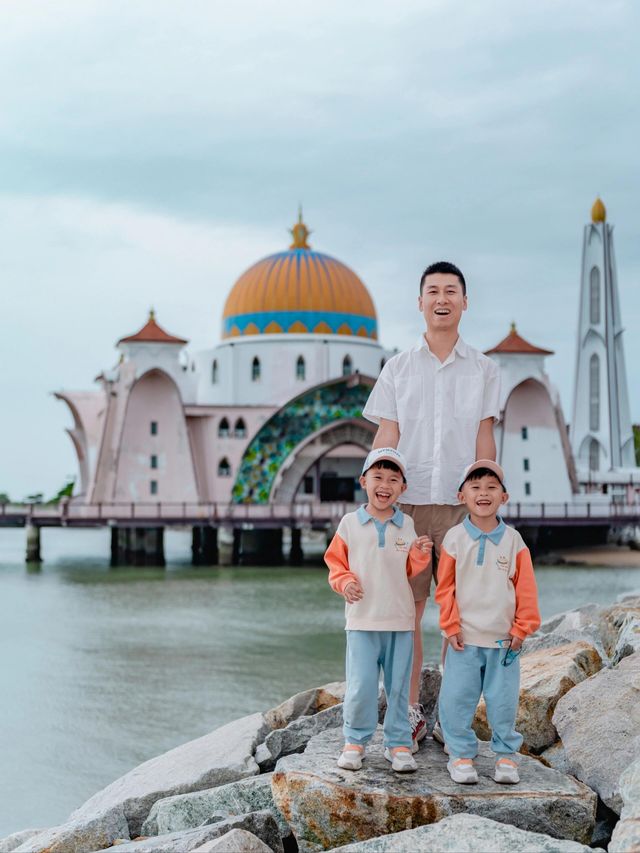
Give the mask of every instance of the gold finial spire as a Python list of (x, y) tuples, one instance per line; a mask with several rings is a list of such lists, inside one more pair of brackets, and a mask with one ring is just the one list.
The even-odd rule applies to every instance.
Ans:
[(598, 195), (592, 207), (591, 212), (591, 218), (594, 223), (605, 222), (606, 218), (606, 209), (604, 204)]
[(510, 325), (510, 333), (512, 334), (516, 334), (517, 332), (516, 325), (515, 321), (512, 321)]
[(290, 246), (290, 249), (309, 249), (311, 248), (307, 241), (307, 239), (312, 232), (307, 227), (303, 221), (302, 216), (302, 205), (299, 205), (298, 222), (289, 230), (293, 238), (293, 242)]
[(152, 321), (155, 322), (155, 310), (152, 305), (149, 310), (149, 312), (148, 321)]

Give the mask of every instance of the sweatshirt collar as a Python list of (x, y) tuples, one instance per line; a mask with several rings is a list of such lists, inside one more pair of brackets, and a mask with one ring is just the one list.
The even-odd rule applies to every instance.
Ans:
[(464, 526), (467, 532), (475, 542), (483, 537), (490, 540), (496, 546), (500, 544), (506, 529), (506, 525), (501, 517), (497, 516), (497, 526), (491, 531), (486, 533), (472, 523), (468, 514), (463, 521)]
[(394, 513), (390, 518), (383, 522), (380, 521), (370, 514), (366, 509), (366, 505), (361, 505), (357, 511), (357, 517), (359, 522), (364, 525), (370, 521), (373, 521), (378, 524), (387, 524), (389, 521), (397, 527), (401, 528), (403, 525), (403, 512), (396, 506), (394, 506)]

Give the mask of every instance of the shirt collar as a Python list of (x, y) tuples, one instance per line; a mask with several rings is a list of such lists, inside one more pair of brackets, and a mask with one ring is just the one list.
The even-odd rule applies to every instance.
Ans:
[(381, 522), (369, 513), (366, 509), (366, 505), (362, 505), (358, 509), (356, 513), (359, 522), (363, 525), (371, 521), (378, 522), (378, 524), (387, 524), (389, 521), (399, 528), (403, 527), (403, 512), (396, 506), (394, 506), (394, 512), (392, 516), (384, 522)]
[[(465, 341), (459, 335), (452, 351), (457, 355), (464, 358), (468, 356), (469, 352), (469, 348)], [(429, 352), (431, 352), (427, 341), (423, 332), (415, 348), (418, 352), (421, 349), (425, 349)]]
[(506, 525), (501, 517), (497, 516), (497, 526), (491, 531), (487, 533), (481, 530), (471, 522), (469, 514), (463, 519), (463, 524), (467, 532), (474, 541), (480, 540), (483, 535), (497, 546), (503, 537), (506, 529)]

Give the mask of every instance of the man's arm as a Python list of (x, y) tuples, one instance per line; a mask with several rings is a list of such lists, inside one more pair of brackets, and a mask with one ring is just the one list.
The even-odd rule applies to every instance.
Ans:
[[(479, 425), (476, 442), (476, 459), (487, 459), (495, 461), (497, 453), (493, 425), (494, 421), (492, 417), (481, 420)], [(378, 446), (374, 441), (374, 447)]]
[[(399, 424), (396, 421), (380, 418), (377, 432), (372, 445), (372, 449), (376, 449), (380, 447), (390, 447), (396, 449), (399, 442), (400, 436)], [(494, 446), (494, 455), (495, 453), (495, 444)]]

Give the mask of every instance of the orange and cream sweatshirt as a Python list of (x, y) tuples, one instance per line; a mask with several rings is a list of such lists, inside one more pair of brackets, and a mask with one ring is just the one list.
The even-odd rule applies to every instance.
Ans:
[(329, 569), (329, 582), (333, 590), (342, 595), (348, 583), (358, 579), (363, 589), (363, 599), (353, 604), (345, 603), (346, 630), (387, 631), (413, 631), (415, 624), (415, 604), (408, 578), (426, 569), (432, 557), (411, 546), (416, 537), (413, 520), (395, 507), (393, 516), (383, 523), (376, 519), (362, 506), (355, 512), (349, 513), (342, 518), (335, 535), (325, 554), (325, 561)]
[(444, 635), (448, 637), (461, 632), (465, 644), (496, 649), (496, 639), (507, 639), (510, 633), (522, 639), (536, 631), (540, 624), (536, 582), (530, 553), (519, 533), (499, 519), (497, 526), (492, 532), (485, 533), (475, 526), (468, 515), (463, 522), (450, 529), (444, 539), (438, 565), (438, 581), (434, 598), (440, 609), (440, 626)]

